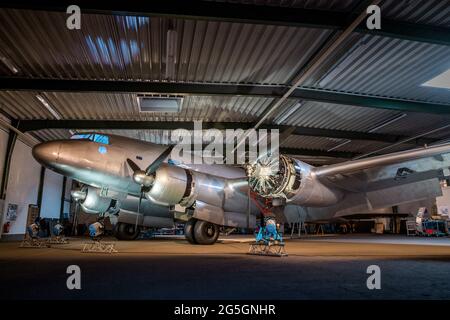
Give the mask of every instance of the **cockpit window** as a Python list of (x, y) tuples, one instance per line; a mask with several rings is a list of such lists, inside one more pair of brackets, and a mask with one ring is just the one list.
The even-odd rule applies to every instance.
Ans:
[(99, 143), (104, 144), (109, 144), (109, 138), (107, 135), (99, 134), (88, 133), (86, 134), (76, 134), (71, 137), (71, 139), (80, 140), (88, 140)]
[(98, 134), (94, 134), (94, 140), (92, 141), (104, 144), (109, 144), (109, 137), (105, 135)]
[(71, 136), (71, 139), (78, 140), (91, 140), (90, 138), (91, 134), (76, 134)]

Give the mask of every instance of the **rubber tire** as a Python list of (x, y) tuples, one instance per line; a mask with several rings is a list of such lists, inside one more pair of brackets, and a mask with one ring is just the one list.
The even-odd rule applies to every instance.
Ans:
[(128, 230), (129, 226), (133, 227), (134, 230), (134, 225), (130, 224), (122, 223), (117, 223), (116, 227), (115, 228), (115, 235), (117, 239), (122, 240), (134, 240), (139, 236), (140, 232), (140, 227), (138, 226), (136, 230), (133, 231), (135, 232), (130, 232), (130, 230)]
[(185, 237), (188, 242), (192, 244), (197, 244), (197, 243), (194, 236), (194, 228), (197, 221), (196, 219), (191, 219), (187, 221), (185, 225), (184, 230)]
[(195, 223), (194, 228), (194, 237), (197, 243), (203, 245), (210, 245), (214, 244), (217, 240), (219, 236), (220, 231), (218, 225), (206, 221), (200, 220), (199, 220)]

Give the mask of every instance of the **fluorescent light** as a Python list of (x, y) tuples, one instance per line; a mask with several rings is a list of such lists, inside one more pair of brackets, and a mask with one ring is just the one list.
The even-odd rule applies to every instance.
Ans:
[(143, 96), (145, 97), (138, 97), (138, 104), (141, 112), (179, 112), (181, 111), (183, 99), (180, 97), (149, 97)]
[(15, 74), (19, 73), (19, 69), (12, 63), (12, 61), (4, 56), (0, 56), (0, 61), (2, 61), (9, 70), (14, 74)]
[(177, 47), (177, 32), (178, 31), (169, 29), (167, 32), (166, 54), (166, 79), (173, 79), (175, 76), (176, 51)]
[(329, 152), (341, 147), (351, 142), (353, 140), (347, 140), (327, 150), (327, 152)]
[(407, 116), (407, 114), (401, 114), (373, 128), (368, 131), (370, 133), (374, 132), (382, 128), (399, 120)]
[(423, 86), (433, 87), (437, 88), (450, 89), (450, 69), (430, 80), (424, 83)]
[(36, 97), (45, 107), (57, 120), (61, 120), (62, 117), (61, 116), (46, 100), (43, 96), (38, 94)]

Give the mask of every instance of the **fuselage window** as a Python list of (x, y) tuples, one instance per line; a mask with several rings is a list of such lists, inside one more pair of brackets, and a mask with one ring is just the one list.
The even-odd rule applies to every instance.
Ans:
[(71, 139), (78, 140), (92, 140), (91, 138), (92, 134), (76, 134), (72, 136), (71, 135)]

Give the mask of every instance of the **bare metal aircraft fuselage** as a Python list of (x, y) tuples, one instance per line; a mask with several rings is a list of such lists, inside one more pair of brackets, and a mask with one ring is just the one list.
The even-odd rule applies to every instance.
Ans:
[(82, 190), (75, 191), (73, 195), (85, 211), (91, 213), (119, 213), (120, 233), (124, 239), (134, 238), (137, 232), (132, 225), (160, 227), (173, 225), (174, 217), (186, 221), (186, 238), (193, 243), (212, 244), (218, 239), (218, 226), (235, 227), (254, 227), (259, 210), (249, 198), (249, 187), (261, 197), (280, 200), (286, 220), (322, 221), (343, 217), (348, 214), (361, 213), (409, 202), (439, 196), (441, 192), (439, 179), (448, 176), (450, 164), (450, 144), (412, 150), (316, 168), (296, 159), (281, 155), (279, 170), (268, 177), (263, 163), (257, 163), (244, 169), (225, 165), (196, 165), (174, 164), (163, 162), (170, 152), (168, 147), (119, 136), (92, 133), (75, 135), (71, 140), (50, 141), (33, 147), (33, 155), (44, 166), (86, 184)]
[[(157, 185), (158, 179), (152, 189), (153, 193), (158, 192), (157, 196), (151, 199), (152, 193), (140, 200), (142, 187), (133, 180), (133, 171), (126, 161), (130, 159), (142, 168), (147, 167), (161, 155), (167, 147), (124, 137), (109, 134), (107, 143), (103, 143), (86, 139), (57, 140), (44, 143), (37, 146), (33, 149), (33, 155), (40, 163), (54, 171), (78, 181), (85, 185), (81, 205), (84, 211), (95, 214), (104, 211), (111, 210), (111, 198), (115, 201), (119, 210), (119, 222), (150, 227), (169, 227), (173, 225), (176, 208), (169, 198), (166, 203), (162, 198), (166, 195), (170, 196), (177, 191), (177, 183), (172, 183)], [(222, 165), (193, 165), (181, 167), (162, 162), (156, 174), (165, 182), (169, 179), (175, 179), (179, 177), (163, 176), (167, 169), (173, 170), (180, 175), (179, 179), (185, 179), (185, 170), (195, 177), (196, 216), (217, 224), (232, 227), (245, 227), (248, 223), (254, 226), (257, 209), (254, 204), (248, 201), (248, 187), (244, 169)], [(222, 212), (222, 216), (218, 218), (209, 212), (218, 210)], [(250, 204), (251, 217), (246, 216)], [(186, 191), (180, 189), (181, 194)]]

